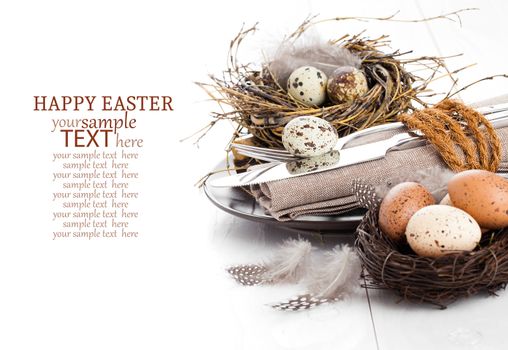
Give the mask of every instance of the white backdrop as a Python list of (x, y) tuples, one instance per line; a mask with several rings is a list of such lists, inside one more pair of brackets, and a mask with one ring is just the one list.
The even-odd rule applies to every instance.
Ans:
[[(196, 148), (191, 142), (178, 142), (209, 122), (209, 114), (215, 107), (193, 81), (206, 81), (209, 73), (219, 73), (225, 67), (229, 42), (242, 26), (260, 22), (260, 31), (246, 43), (241, 58), (246, 61), (260, 59), (260, 48), (273, 47), (284, 34), (293, 30), (307, 15), (336, 16), (385, 16), (400, 10), (401, 19), (431, 16), (465, 7), (478, 7), (482, 10), (462, 15), (463, 25), (442, 20), (426, 24), (409, 24), (378, 22), (365, 23), (345, 22), (322, 27), (323, 35), (334, 37), (368, 28), (367, 35), (391, 34), (394, 48), (413, 50), (415, 55), (465, 55), (450, 62), (452, 69), (468, 63), (478, 63), (460, 76), (463, 84), (487, 75), (506, 72), (506, 3), (499, 1), (258, 1), (254, 2), (214, 1), (90, 1), (84, 2), (54, 1), (21, 1), (0, 3), (0, 82), (1, 151), (0, 322), (0, 349), (311, 349), (376, 349), (376, 343), (370, 314), (364, 293), (337, 305), (295, 315), (276, 313), (264, 305), (282, 299), (298, 291), (297, 286), (241, 288), (227, 277), (223, 268), (231, 263), (256, 261), (266, 256), (287, 234), (278, 230), (236, 219), (215, 209), (193, 185), (224, 156), (223, 149), (233, 129), (226, 123), (215, 128)], [(140, 114), (138, 132), (146, 139), (140, 162), (140, 239), (111, 241), (51, 240), (51, 152), (59, 146), (50, 131), (50, 114), (34, 113), (33, 95), (172, 95), (175, 112)], [(440, 345), (449, 348), (490, 348), (506, 346), (502, 338), (505, 297), (472, 299), (444, 312), (395, 304), (393, 296), (373, 295), (373, 312), (380, 349), (419, 348)], [(493, 81), (461, 94), (466, 101), (475, 101), (505, 92), (507, 81)]]

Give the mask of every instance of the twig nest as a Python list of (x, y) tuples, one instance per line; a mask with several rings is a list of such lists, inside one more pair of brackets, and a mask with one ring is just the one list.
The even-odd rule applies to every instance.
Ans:
[[(454, 230), (452, 236), (446, 236), (447, 229), (452, 227), (450, 211), (456, 212), (457, 208), (441, 205), (425, 206), (420, 212), (407, 226), (407, 233), (419, 233), (421, 238), (428, 240), (429, 248), (432, 243), (437, 246), (427, 235), (427, 231), (438, 234), (439, 249), (448, 248), (446, 254), (435, 257), (430, 256), (411, 243), (412, 250), (405, 246), (396, 243), (379, 229), (379, 199), (373, 187), (356, 182), (354, 188), (355, 194), (369, 210), (360, 224), (356, 233), (355, 247), (366, 271), (365, 282), (366, 288), (381, 288), (395, 290), (403, 299), (415, 302), (428, 302), (443, 308), (460, 298), (468, 297), (480, 292), (494, 293), (508, 284), (508, 229), (493, 231), (488, 234), (478, 235), (478, 226), (462, 210), (460, 216), (467, 220)], [(471, 239), (470, 245), (455, 246), (457, 240), (452, 238), (467, 234)], [(434, 228), (432, 221), (436, 222), (436, 218), (441, 221)], [(410, 242), (417, 236), (407, 238)], [(435, 207), (440, 207), (437, 214)], [(448, 242), (449, 237), (452, 241)]]
[(366, 93), (368, 90), (367, 80), (364, 73), (360, 70), (351, 66), (344, 66), (336, 69), (329, 77), (327, 85), (327, 93), (330, 100), (335, 104), (350, 103)]
[(303, 116), (291, 120), (285, 127), (282, 134), (282, 141), (285, 148), (292, 154), (299, 157), (315, 157), (332, 151), (338, 140), (338, 135), (336, 130), (328, 121), (315, 117)]
[(462, 210), (448, 205), (430, 205), (419, 210), (412, 216), (407, 225), (406, 232), (406, 237), (409, 244), (413, 250), (420, 256), (436, 258), (455, 251), (472, 251), (478, 244), (482, 236), (480, 227), (476, 221), (468, 214)]
[[(247, 36), (255, 32), (255, 27), (244, 30), (236, 35), (230, 45), (228, 65), (223, 74), (212, 76), (210, 83), (198, 83), (220, 106), (220, 111), (214, 114), (215, 120), (229, 120), (240, 124), (235, 133), (251, 133), (260, 145), (271, 148), (283, 148), (281, 137), (284, 126), (295, 117), (304, 116), (315, 116), (326, 120), (332, 124), (340, 136), (373, 126), (396, 121), (398, 116), (415, 108), (413, 103), (426, 104), (418, 95), (426, 91), (429, 84), (444, 65), (444, 61), (437, 57), (405, 57), (398, 49), (392, 52), (388, 51), (390, 42), (386, 35), (375, 38), (363, 37), (361, 32), (355, 35), (345, 35), (340, 32), (340, 39), (322, 40), (307, 40), (305, 33), (314, 25), (307, 21), (282, 41), (273, 55), (267, 55), (267, 60), (263, 62), (241, 62), (237, 55)], [(359, 70), (356, 76), (362, 79), (361, 74), (365, 75), (362, 85), (362, 95), (350, 103), (335, 103), (327, 97), (327, 80), (337, 68), (346, 66), (355, 67)], [(316, 83), (311, 95), (310, 86), (303, 86), (311, 81), (294, 77), (298, 72)], [(407, 67), (414, 67), (415, 71), (419, 71), (418, 75), (412, 74)], [(369, 90), (363, 94), (367, 82)], [(310, 67), (307, 72), (301, 67)], [(319, 69), (323, 72), (318, 78)]]
[(323, 71), (311, 66), (303, 66), (292, 72), (288, 79), (287, 84), (288, 93), (296, 100), (308, 106), (321, 106), (326, 100), (327, 95), (326, 94), (327, 76)]

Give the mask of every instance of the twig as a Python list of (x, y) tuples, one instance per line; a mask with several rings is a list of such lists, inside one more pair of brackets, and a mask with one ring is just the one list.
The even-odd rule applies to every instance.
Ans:
[(467, 89), (472, 86), (484, 81), (491, 80), (492, 80), (496, 78), (508, 78), (508, 74), (496, 74), (498, 75), (494, 75), (483, 78), (473, 82), (463, 87), (452, 94), (448, 95), (447, 98), (451, 98), (457, 94)]
[[(436, 16), (418, 19), (400, 19), (394, 18), (401, 12), (398, 11), (391, 15), (383, 17), (371, 17), (355, 16), (335, 17), (327, 19), (324, 19), (313, 22), (303, 23), (309, 26), (325, 22), (334, 21), (353, 20), (366, 22), (371, 21), (385, 21), (407, 23), (418, 23), (436, 20), (441, 19), (448, 20), (454, 22), (458, 21), (460, 25), (462, 25), (460, 15), (461, 13), (471, 11), (476, 11), (480, 8), (466, 8), (462, 9)], [(302, 28), (302, 25), (299, 27)]]

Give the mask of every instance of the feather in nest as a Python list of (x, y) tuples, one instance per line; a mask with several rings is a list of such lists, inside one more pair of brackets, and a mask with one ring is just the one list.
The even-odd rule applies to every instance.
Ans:
[(313, 66), (321, 70), (328, 76), (338, 67), (347, 66), (352, 66), (359, 69), (361, 63), (361, 59), (346, 49), (320, 39), (318, 35), (312, 32), (300, 36), (296, 42), (286, 40), (281, 43), (272, 55), (269, 55), (268, 68), (282, 88), (286, 88), (286, 82), (292, 72), (299, 67), (308, 65)]
[(406, 175), (402, 177), (390, 178), (388, 182), (381, 183), (375, 187), (376, 194), (380, 198), (384, 198), (385, 196), (392, 187), (400, 183), (410, 181), (419, 183), (429, 190), (436, 200), (439, 201), (447, 194), (447, 183), (455, 173), (451, 170), (443, 167), (433, 167), (431, 168), (423, 169), (416, 171), (409, 177)]

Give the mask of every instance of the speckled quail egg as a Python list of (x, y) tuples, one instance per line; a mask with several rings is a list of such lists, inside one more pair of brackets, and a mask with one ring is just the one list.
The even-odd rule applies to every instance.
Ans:
[(418, 255), (426, 257), (438, 257), (450, 252), (457, 251), (471, 251), (476, 247), (481, 238), (481, 231), (480, 227), (473, 217), (464, 211), (460, 209), (447, 205), (430, 205), (419, 210), (412, 216), (407, 225), (405, 234), (408, 242), (411, 247)]
[(321, 106), (326, 100), (326, 93), (327, 77), (323, 71), (311, 66), (304, 66), (298, 68), (292, 72), (287, 81), (287, 89), (289, 94), (296, 100), (308, 106)]
[(333, 151), (326, 153), (322, 155), (308, 158), (301, 158), (297, 160), (289, 162), (286, 164), (289, 174), (301, 174), (320, 169), (326, 168), (331, 166), (337, 163), (340, 159), (340, 155), (339, 151), (333, 150)]
[(336, 129), (328, 121), (315, 117), (303, 116), (291, 120), (284, 128), (282, 135), (282, 142), (287, 151), (296, 156), (301, 157), (314, 157), (322, 155), (331, 151), (338, 141), (338, 135)]
[(327, 93), (329, 98), (333, 103), (338, 104), (352, 102), (360, 96), (364, 95), (368, 90), (368, 84), (364, 73), (360, 70), (351, 66), (344, 66), (336, 69), (330, 76), (327, 83)]

